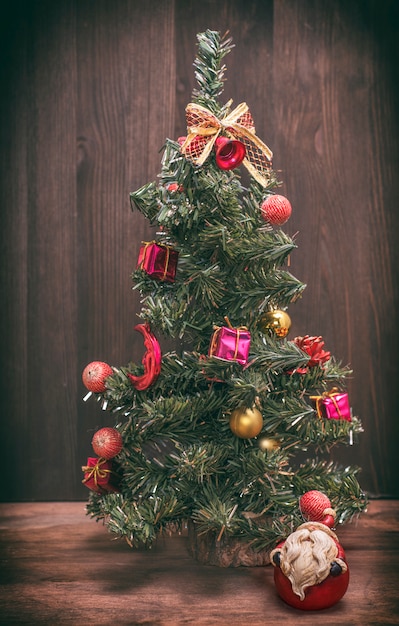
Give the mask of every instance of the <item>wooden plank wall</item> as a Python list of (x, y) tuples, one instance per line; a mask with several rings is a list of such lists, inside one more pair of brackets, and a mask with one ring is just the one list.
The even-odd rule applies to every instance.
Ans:
[(282, 190), (291, 200), (294, 213), (285, 230), (297, 234), (298, 249), (292, 257), (292, 272), (309, 285), (301, 301), (289, 309), (293, 322), (292, 334), (323, 335), (327, 348), (355, 370), (349, 387), (353, 408), (363, 419), (365, 431), (358, 445), (336, 453), (335, 458), (362, 466), (361, 483), (374, 496), (399, 497), (396, 477), (399, 405), (398, 378), (398, 228), (399, 224), (398, 139), (398, 3), (388, 0), (201, 0), (135, 0), (22, 1), (5, 16), (1, 26), (1, 294), (1, 436), (3, 475), (2, 500), (63, 500), (86, 499), (79, 467), (90, 453), (90, 439), (95, 428), (111, 422), (95, 402), (83, 403), (82, 368), (94, 358), (118, 365), (141, 360), (143, 340), (132, 330), (140, 307), (138, 294), (131, 291), (130, 274), (136, 262), (140, 241), (152, 235), (147, 224), (130, 210), (128, 192), (157, 177), (163, 139), (185, 133), (184, 109), (194, 84), (192, 63), (196, 48), (195, 33), (209, 28), (231, 32), (237, 47), (229, 56), (225, 97), (249, 103), (259, 136), (272, 148), (284, 183)]

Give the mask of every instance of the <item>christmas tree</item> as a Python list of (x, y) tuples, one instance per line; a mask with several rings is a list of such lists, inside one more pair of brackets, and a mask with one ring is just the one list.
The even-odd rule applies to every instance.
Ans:
[[(91, 489), (87, 510), (90, 515), (104, 521), (111, 532), (126, 539), (130, 546), (151, 546), (160, 534), (189, 526), (192, 551), (201, 560), (226, 565), (266, 561), (264, 555), (299, 522), (298, 497), (314, 488), (327, 494), (342, 524), (365, 509), (366, 498), (357, 481), (358, 467), (341, 467), (327, 457), (334, 444), (349, 445), (362, 430), (360, 421), (351, 411), (345, 385), (349, 372), (324, 348), (323, 338), (309, 335), (288, 339), (290, 320), (287, 309), (302, 293), (305, 286), (288, 271), (289, 259), (297, 244), (279, 227), (290, 217), (291, 203), (275, 191), (280, 184), (272, 167), (272, 151), (257, 137), (248, 105), (220, 104), (225, 72), (223, 60), (233, 47), (231, 38), (210, 30), (198, 35), (198, 50), (194, 65), (198, 85), (186, 110), (187, 137), (165, 141), (159, 181), (146, 184), (131, 194), (132, 210), (139, 210), (155, 228), (155, 241), (143, 242), (133, 280), (143, 299), (136, 330), (143, 334), (145, 351), (142, 362), (116, 368), (96, 361), (88, 365), (82, 376), (86, 386), (109, 413), (112, 425), (95, 434), (92, 445), (97, 455), (84, 468), (84, 484)], [(161, 355), (162, 337), (175, 340), (176, 349)], [(244, 187), (240, 174), (247, 171), (249, 183)]]

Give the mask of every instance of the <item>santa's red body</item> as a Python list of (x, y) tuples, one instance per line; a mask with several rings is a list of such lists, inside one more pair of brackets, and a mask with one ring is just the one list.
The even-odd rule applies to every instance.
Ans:
[[(290, 580), (286, 577), (277, 565), (274, 569), (274, 579), (277, 591), (281, 598), (292, 607), (304, 610), (319, 610), (327, 608), (337, 603), (343, 597), (347, 590), (349, 582), (349, 568), (337, 576), (328, 575), (327, 578), (320, 583), (306, 588), (305, 593), (305, 597), (302, 601), (299, 596), (293, 592)], [(346, 562), (344, 550), (338, 542), (335, 542), (338, 549), (338, 557)], [(276, 547), (281, 548), (285, 542), (283, 542)]]

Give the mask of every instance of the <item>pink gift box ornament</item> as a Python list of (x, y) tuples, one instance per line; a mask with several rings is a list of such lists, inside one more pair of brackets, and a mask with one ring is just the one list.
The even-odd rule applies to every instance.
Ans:
[(314, 396), (310, 398), (316, 401), (316, 410), (319, 418), (336, 419), (342, 419), (348, 421), (352, 421), (350, 404), (349, 403), (349, 398), (347, 393), (341, 393), (334, 389), (332, 391), (326, 392), (321, 396)]
[(82, 471), (84, 472), (84, 478), (82, 482), (85, 486), (91, 490), (101, 494), (112, 492), (119, 492), (116, 484), (118, 480), (118, 476), (112, 471), (112, 462), (103, 458), (89, 457), (87, 460), (87, 465), (82, 467)]
[(178, 252), (170, 246), (153, 241), (151, 242), (142, 242), (143, 244), (140, 248), (138, 260), (136, 268), (144, 270), (150, 276), (156, 279), (169, 282), (173, 282), (175, 278), (177, 268)]
[(228, 361), (236, 361), (242, 365), (247, 363), (251, 339), (250, 332), (245, 328), (216, 327), (216, 328), (212, 336), (209, 351), (209, 356)]

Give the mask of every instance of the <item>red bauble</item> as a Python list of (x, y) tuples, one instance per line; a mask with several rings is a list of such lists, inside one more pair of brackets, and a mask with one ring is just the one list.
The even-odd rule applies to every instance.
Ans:
[(295, 608), (305, 610), (321, 610), (333, 606), (343, 597), (347, 590), (349, 583), (349, 569), (336, 577), (330, 575), (322, 582), (316, 585), (311, 586), (306, 589), (304, 601), (302, 600), (293, 592), (290, 580), (285, 576), (279, 567), (274, 567), (274, 579), (277, 591), (279, 595), (286, 603)]
[(292, 207), (288, 199), (281, 195), (270, 195), (262, 202), (261, 209), (262, 216), (264, 220), (273, 225), (279, 226), (287, 222), (291, 215), (292, 211)]
[(178, 192), (183, 192), (184, 190), (183, 186), (178, 184), (177, 182), (171, 182), (166, 185), (167, 190), (171, 193)]
[(102, 393), (106, 391), (105, 381), (107, 377), (114, 373), (112, 368), (107, 363), (99, 361), (94, 361), (87, 365), (83, 371), (82, 376), (83, 383), (88, 390), (95, 393)]
[(305, 519), (311, 521), (320, 522), (330, 527), (334, 526), (335, 514), (331, 508), (331, 503), (328, 497), (322, 492), (315, 490), (311, 490), (302, 495), (299, 501), (300, 510)]
[(123, 444), (122, 436), (119, 431), (111, 427), (104, 427), (95, 433), (92, 439), (92, 446), (95, 453), (100, 457), (108, 460), (113, 458), (122, 450)]

